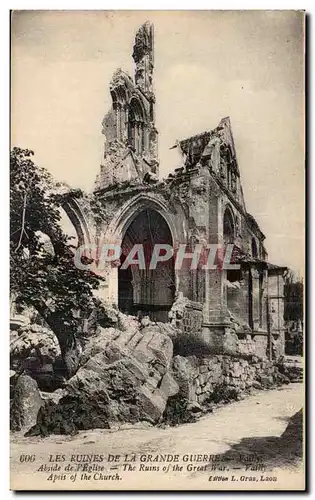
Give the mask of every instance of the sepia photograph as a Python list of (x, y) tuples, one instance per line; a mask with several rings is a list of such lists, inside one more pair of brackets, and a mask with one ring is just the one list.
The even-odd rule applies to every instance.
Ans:
[(12, 10), (10, 17), (11, 108), (10, 113), (10, 489), (17, 491), (305, 491), (305, 347), (304, 322), (305, 233), (305, 11), (299, 10)]

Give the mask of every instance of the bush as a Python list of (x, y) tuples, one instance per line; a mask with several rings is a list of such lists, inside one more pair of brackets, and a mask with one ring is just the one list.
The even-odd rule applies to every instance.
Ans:
[(106, 402), (102, 401), (97, 402), (92, 400), (87, 400), (84, 396), (78, 397), (65, 396), (57, 404), (51, 401), (47, 402), (39, 411), (36, 425), (31, 428), (24, 436), (40, 436), (45, 437), (51, 434), (66, 435), (74, 435), (80, 430), (109, 428)]
[(221, 383), (222, 384), (216, 384), (205, 402), (205, 406), (212, 403), (229, 402), (232, 400), (236, 400), (235, 401), (239, 399), (239, 392), (236, 388), (230, 387), (226, 385)]
[(177, 395), (168, 399), (166, 408), (163, 415), (163, 421), (169, 425), (173, 426), (185, 423), (192, 423), (196, 422), (196, 417), (188, 408), (189, 401), (181, 396)]

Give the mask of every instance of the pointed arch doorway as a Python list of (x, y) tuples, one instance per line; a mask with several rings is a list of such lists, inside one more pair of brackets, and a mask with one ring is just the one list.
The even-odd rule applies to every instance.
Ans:
[[(121, 265), (118, 270), (118, 306), (121, 311), (127, 314), (138, 315), (138, 314), (147, 315), (154, 321), (167, 322), (169, 312), (174, 301), (175, 291), (175, 275), (173, 258), (163, 262), (158, 262), (155, 269), (149, 269), (153, 250), (155, 244), (167, 244), (173, 246), (171, 231), (165, 219), (155, 209), (147, 208), (140, 211), (127, 227), (123, 236), (122, 245)], [(126, 269), (122, 269), (122, 265), (135, 244), (141, 244), (143, 249), (145, 265), (144, 270), (137, 264), (131, 264)]]

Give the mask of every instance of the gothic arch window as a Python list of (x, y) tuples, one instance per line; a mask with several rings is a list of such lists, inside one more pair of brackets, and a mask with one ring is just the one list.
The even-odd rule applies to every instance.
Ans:
[(232, 243), (234, 242), (235, 236), (235, 227), (233, 217), (231, 210), (227, 207), (224, 213), (223, 226), (223, 230), (224, 242), (225, 244)]
[(144, 116), (142, 108), (140, 103), (137, 98), (132, 98), (129, 105), (128, 124), (128, 142), (134, 149), (136, 153), (141, 154), (144, 148)]
[(173, 258), (156, 263), (156, 267), (151, 269), (150, 264), (156, 243), (173, 246), (173, 240), (170, 228), (164, 217), (155, 210), (148, 207), (140, 211), (127, 227), (122, 242), (121, 264), (123, 263), (136, 243), (141, 245), (145, 263), (145, 268), (140, 268), (138, 264), (132, 264), (125, 269), (122, 265), (118, 268), (118, 305), (120, 310), (128, 314), (138, 315), (139, 312), (149, 316), (154, 321), (168, 322), (168, 314), (174, 302), (176, 282)]
[(257, 246), (255, 238), (252, 238), (251, 247), (252, 257), (257, 258), (258, 256)]
[(122, 86), (118, 88), (117, 93), (118, 98), (117, 111), (117, 129), (119, 132), (119, 140), (124, 141), (126, 137), (126, 112), (127, 94), (125, 88)]
[(234, 193), (238, 192), (237, 191), (237, 179), (235, 171), (232, 171), (231, 174), (231, 191)]
[(112, 100), (113, 104), (114, 116), (116, 131), (116, 136), (119, 141), (121, 138), (121, 126), (120, 109), (120, 105), (118, 101), (118, 97), (116, 92), (114, 91), (111, 92)]

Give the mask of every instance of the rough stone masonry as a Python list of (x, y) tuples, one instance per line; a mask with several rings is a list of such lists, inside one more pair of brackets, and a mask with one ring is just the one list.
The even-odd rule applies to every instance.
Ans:
[[(202, 411), (211, 402), (236, 398), (252, 388), (266, 388), (291, 380), (280, 361), (284, 351), (283, 302), (283, 275), (285, 268), (269, 263), (264, 241), (265, 237), (253, 216), (246, 211), (239, 166), (229, 117), (222, 118), (217, 127), (176, 143), (183, 164), (162, 181), (159, 177), (158, 132), (155, 126), (155, 111), (156, 101), (153, 85), (154, 59), (154, 31), (151, 23), (144, 23), (136, 33), (132, 56), (135, 64), (134, 79), (121, 69), (115, 72), (110, 83), (112, 106), (102, 122), (105, 137), (104, 158), (94, 188), (94, 210), (84, 198), (78, 198), (73, 191), (64, 194), (63, 207), (77, 231), (79, 245), (115, 243), (121, 246), (122, 254), (117, 264), (108, 263), (101, 272), (105, 280), (99, 294), (107, 309), (110, 321), (82, 340), (82, 356), (79, 370), (71, 379), (65, 380), (58, 367), (60, 352), (52, 333), (40, 327), (17, 331), (11, 343), (12, 428), (33, 434), (69, 434), (81, 429), (109, 427), (124, 422), (148, 421), (154, 424), (161, 421), (171, 404), (178, 398), (185, 401), (187, 410)], [(237, 269), (226, 269), (220, 265), (223, 256), (218, 254), (216, 268), (204, 270), (200, 262), (194, 270), (187, 257), (181, 269), (175, 269), (173, 259), (158, 263), (155, 269), (121, 266), (133, 244), (143, 244), (149, 258), (155, 245), (164, 243), (176, 249), (179, 244), (186, 244), (187, 252), (199, 245), (217, 244), (223, 248), (233, 244), (232, 264), (237, 265)]]
[[(182, 165), (162, 181), (159, 177), (158, 132), (155, 126), (155, 114), (156, 100), (153, 87), (154, 59), (154, 26), (147, 22), (136, 33), (132, 56), (135, 64), (134, 79), (120, 68), (114, 73), (109, 88), (112, 99), (112, 107), (103, 119), (103, 133), (105, 137), (104, 158), (95, 185), (94, 195), (101, 210), (97, 218), (82, 200), (65, 196), (64, 207), (77, 230), (79, 245), (115, 243), (121, 246), (123, 252), (117, 265), (108, 264), (101, 273), (106, 280), (100, 294), (107, 303), (115, 305), (124, 313), (133, 315), (146, 314), (154, 321), (167, 322), (172, 318), (182, 330), (188, 333), (201, 335), (207, 344), (214, 345), (222, 354), (233, 352), (232, 346), (243, 343), (245, 347), (274, 358), (284, 354), (283, 293), (283, 275), (285, 268), (269, 263), (264, 241), (265, 237), (254, 217), (247, 212), (241, 182), (241, 175), (229, 117), (223, 118), (217, 127), (186, 139), (178, 141), (176, 145), (182, 157)], [(201, 263), (193, 270), (188, 257), (180, 269), (175, 269), (173, 260), (158, 263), (157, 268), (141, 270), (134, 265), (122, 268), (129, 250), (135, 244), (142, 244), (149, 255), (156, 244), (168, 244), (175, 248), (180, 244), (187, 245), (187, 252), (198, 245), (219, 244), (223, 249), (227, 244), (233, 245), (232, 263), (239, 269), (228, 270), (217, 265), (214, 269), (204, 270)], [(185, 305), (180, 318), (176, 317), (178, 301)], [(218, 264), (223, 256), (217, 255)]]
[[(54, 367), (58, 358), (56, 349), (47, 349), (45, 344), (52, 334), (47, 330), (36, 329), (37, 337), (30, 327), (28, 335), (24, 328), (12, 344), (12, 363), (16, 370), (11, 377), (12, 396), (11, 405), (11, 429), (28, 435), (73, 434), (79, 430), (99, 428), (115, 428), (125, 423), (144, 421), (154, 424), (164, 422), (177, 423), (194, 420), (196, 413), (208, 412), (212, 404), (237, 400), (252, 389), (264, 389), (290, 382), (291, 370), (286, 371), (283, 363), (276, 363), (252, 355), (228, 356), (206, 352), (207, 344), (202, 344), (203, 340), (195, 338), (195, 345), (200, 342), (204, 354), (183, 356), (177, 353), (177, 339), (183, 340), (182, 332), (170, 324), (153, 323), (146, 317), (141, 320), (125, 315), (117, 310), (109, 310), (108, 320), (113, 326), (101, 327), (83, 342), (83, 351), (79, 371), (68, 380), (61, 380), (57, 373), (50, 372), (50, 391), (47, 391), (47, 361), (44, 356), (48, 355)], [(42, 354), (43, 360), (42, 372), (37, 364), (37, 372), (31, 362), (35, 358), (40, 359)], [(300, 374), (294, 373), (295, 378)]]

